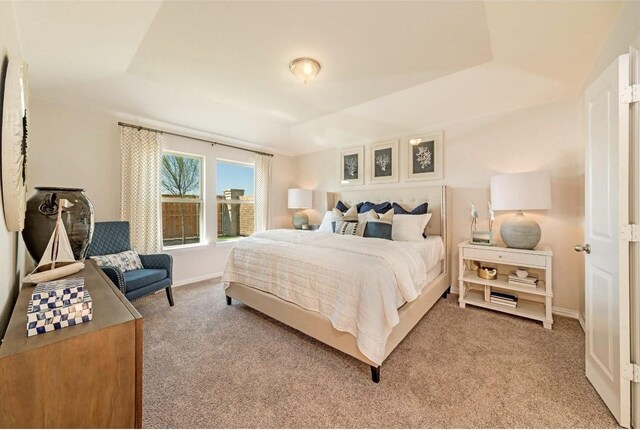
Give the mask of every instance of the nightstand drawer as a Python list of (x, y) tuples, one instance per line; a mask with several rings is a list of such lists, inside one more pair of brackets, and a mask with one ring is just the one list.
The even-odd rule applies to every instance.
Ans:
[(539, 255), (522, 253), (508, 252), (497, 250), (470, 248), (463, 248), (464, 259), (475, 259), (483, 261), (493, 262), (506, 264), (545, 267), (546, 261), (545, 255)]

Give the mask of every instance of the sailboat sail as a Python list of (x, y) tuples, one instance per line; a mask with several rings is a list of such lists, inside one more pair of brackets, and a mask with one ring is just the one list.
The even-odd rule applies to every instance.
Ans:
[(62, 219), (62, 213), (64, 209), (73, 206), (67, 199), (60, 199), (58, 206), (58, 213), (54, 230), (43, 255), (35, 270), (23, 280), (24, 282), (35, 283), (44, 282), (52, 280), (75, 273), (84, 268), (84, 262), (76, 262)]

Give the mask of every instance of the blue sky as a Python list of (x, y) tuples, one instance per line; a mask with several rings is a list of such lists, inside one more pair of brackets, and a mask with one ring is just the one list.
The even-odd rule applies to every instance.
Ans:
[(218, 161), (217, 166), (216, 194), (218, 195), (222, 194), (224, 190), (232, 188), (237, 189), (244, 189), (245, 191), (244, 195), (250, 196), (254, 196), (254, 170), (253, 166), (246, 166)]

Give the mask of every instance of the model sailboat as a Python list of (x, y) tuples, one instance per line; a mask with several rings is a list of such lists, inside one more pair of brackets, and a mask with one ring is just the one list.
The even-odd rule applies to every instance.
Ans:
[(79, 271), (84, 268), (84, 263), (76, 261), (62, 220), (62, 213), (64, 209), (73, 206), (67, 199), (59, 199), (56, 223), (54, 230), (43, 255), (35, 270), (24, 279), (23, 282), (34, 283), (46, 282), (70, 275)]

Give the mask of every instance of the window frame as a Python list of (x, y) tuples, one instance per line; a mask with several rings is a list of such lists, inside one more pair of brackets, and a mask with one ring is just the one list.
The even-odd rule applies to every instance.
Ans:
[(206, 185), (204, 180), (206, 177), (205, 173), (206, 159), (205, 155), (195, 154), (176, 150), (162, 149), (162, 155), (163, 159), (165, 154), (189, 158), (200, 160), (199, 182), (200, 190), (200, 195), (198, 199), (193, 199), (181, 197), (164, 197), (161, 189), (161, 205), (166, 202), (169, 203), (200, 203), (199, 223), (199, 241), (195, 243), (191, 243), (172, 245), (164, 245), (164, 235), (162, 239), (163, 243), (162, 250), (174, 250), (202, 246), (207, 244), (206, 235), (206, 224), (205, 220), (206, 212), (206, 196), (205, 189)]
[[(220, 227), (217, 223), (218, 204), (234, 204), (238, 205), (243, 204), (251, 204), (254, 208), (254, 233), (255, 231), (255, 194), (256, 184), (255, 163), (249, 162), (244, 162), (222, 158), (216, 158), (216, 178), (215, 182), (216, 188), (215, 192), (216, 216), (216, 230), (215, 241), (216, 245), (222, 245), (236, 242), (243, 239), (245, 237), (239, 236), (231, 239), (219, 240), (218, 235)], [(253, 181), (254, 193), (252, 200), (230, 200), (218, 199), (217, 187), (218, 179), (218, 162), (245, 167), (251, 167), (253, 170)]]

